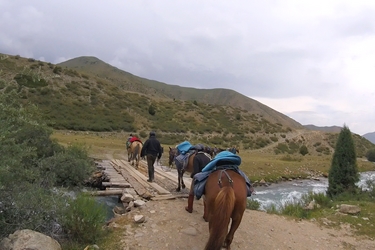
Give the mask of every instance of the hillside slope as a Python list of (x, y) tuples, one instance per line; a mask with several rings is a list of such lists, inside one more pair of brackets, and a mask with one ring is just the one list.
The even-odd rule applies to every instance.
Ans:
[(139, 77), (110, 65), (94, 57), (78, 57), (59, 64), (57, 65), (88, 73), (108, 80), (125, 90), (140, 93), (159, 98), (166, 98), (184, 101), (195, 101), (212, 105), (225, 106), (233, 107), (248, 111), (252, 114), (259, 114), (272, 123), (280, 123), (288, 127), (295, 129), (303, 128), (301, 124), (287, 116), (255, 100), (245, 96), (235, 91), (227, 89), (200, 89), (177, 86), (164, 83)]
[[(312, 154), (332, 154), (337, 133), (327, 133), (308, 130), (292, 119), (256, 101), (242, 95), (232, 90), (222, 89), (207, 90), (181, 87), (144, 79), (118, 69), (92, 57), (82, 57), (57, 65), (28, 58), (0, 54), (0, 92), (9, 94), (13, 92), (12, 99), (24, 103), (26, 108), (29, 104), (37, 105), (48, 125), (55, 129), (67, 130), (103, 132), (136, 132), (141, 138), (146, 138), (150, 130), (155, 130), (165, 144), (173, 145), (185, 140), (223, 147), (237, 145), (243, 149), (266, 149), (272, 153), (285, 154), (295, 154), (302, 145), (306, 145)], [(356, 140), (359, 156), (373, 144), (359, 136)]]

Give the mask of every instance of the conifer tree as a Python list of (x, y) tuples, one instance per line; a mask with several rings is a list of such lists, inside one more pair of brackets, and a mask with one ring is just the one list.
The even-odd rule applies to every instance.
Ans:
[(356, 190), (356, 182), (358, 182), (359, 178), (358, 170), (356, 160), (356, 155), (354, 143), (351, 132), (345, 124), (339, 135), (335, 148), (329, 172), (328, 182), (329, 182), (327, 193), (330, 197), (336, 196), (342, 193), (347, 192), (354, 193)]

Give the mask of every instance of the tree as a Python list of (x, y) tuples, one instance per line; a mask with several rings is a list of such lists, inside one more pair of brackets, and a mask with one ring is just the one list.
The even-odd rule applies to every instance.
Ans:
[(329, 172), (328, 182), (329, 182), (327, 193), (330, 197), (336, 196), (340, 194), (345, 192), (349, 192), (354, 193), (356, 190), (356, 182), (358, 182), (359, 178), (358, 170), (356, 160), (356, 154), (355, 150), (354, 143), (351, 132), (345, 124), (339, 135), (335, 148)]
[(375, 148), (371, 149), (369, 149), (366, 153), (366, 157), (368, 161), (373, 162), (375, 162)]

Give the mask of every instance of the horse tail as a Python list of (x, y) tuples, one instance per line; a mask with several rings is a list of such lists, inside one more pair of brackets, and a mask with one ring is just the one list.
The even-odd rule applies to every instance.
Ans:
[(220, 250), (224, 243), (227, 234), (231, 216), (234, 208), (235, 202), (235, 194), (233, 188), (229, 186), (226, 186), (221, 189), (216, 198), (214, 204), (214, 213), (211, 217), (216, 219), (209, 221), (210, 225), (210, 234), (209, 239), (205, 247), (205, 250)]

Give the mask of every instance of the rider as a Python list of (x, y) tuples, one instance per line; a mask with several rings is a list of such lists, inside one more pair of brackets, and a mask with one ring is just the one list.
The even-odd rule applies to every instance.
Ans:
[(128, 148), (129, 148), (131, 144), (130, 140), (133, 138), (133, 134), (131, 132), (126, 142), (127, 149)]
[(204, 152), (204, 147), (202, 144), (198, 144), (193, 147), (195, 148), (197, 152), (193, 160), (193, 171), (191, 174), (192, 181), (189, 193), (188, 202), (188, 206), (185, 207), (185, 210), (190, 213), (192, 213), (193, 209), (194, 193), (194, 181), (195, 183), (194, 175), (202, 171), (202, 170), (211, 160), (211, 159), (210, 155)]

